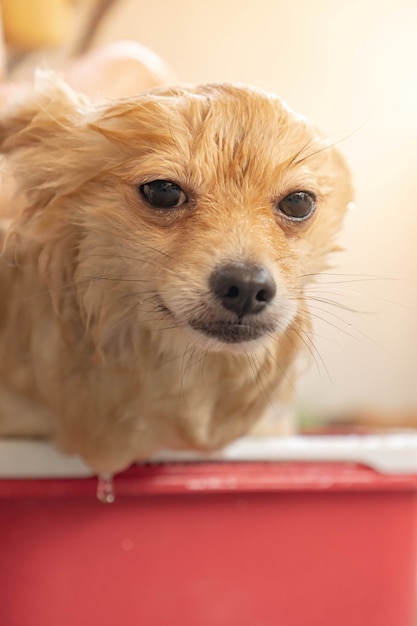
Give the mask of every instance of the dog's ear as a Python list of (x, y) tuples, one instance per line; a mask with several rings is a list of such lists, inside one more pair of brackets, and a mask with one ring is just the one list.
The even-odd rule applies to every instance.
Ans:
[(83, 109), (89, 104), (83, 97), (76, 93), (53, 72), (38, 71), (35, 73), (34, 84), (23, 86), (16, 92), (14, 97), (1, 113), (0, 120), (0, 140), (2, 147), (2, 151), (7, 152), (19, 147), (28, 147), (31, 143), (36, 144), (43, 139), (37, 133), (39, 126), (47, 121), (58, 126), (75, 110)]
[[(92, 174), (97, 164), (90, 158), (92, 171), (88, 171), (89, 159), (80, 159), (83, 142), (86, 116), (93, 108), (88, 101), (74, 92), (62, 81), (51, 73), (37, 73), (34, 86), (20, 91), (19, 95), (0, 115), (0, 153), (4, 154), (6, 159), (2, 174), (15, 178), (16, 198), (7, 200), (13, 207), (8, 212), (13, 221), (5, 242), (3, 254), (10, 262), (30, 268), (35, 268), (48, 286), (56, 313), (69, 332), (78, 318), (77, 306), (71, 286), (73, 282), (73, 272), (77, 251), (78, 229), (66, 199), (82, 185)], [(87, 163), (82, 168), (80, 162)]]
[(5, 154), (16, 182), (17, 190), (26, 194), (29, 204), (35, 204), (39, 207), (44, 206), (58, 193), (68, 193), (68, 187), (75, 188), (80, 184), (80, 178), (87, 175), (85, 168), (80, 168), (77, 156), (86, 116), (93, 108), (87, 99), (77, 94), (57, 76), (50, 72), (37, 72), (34, 85), (21, 90), (18, 95), (0, 114), (0, 153)]

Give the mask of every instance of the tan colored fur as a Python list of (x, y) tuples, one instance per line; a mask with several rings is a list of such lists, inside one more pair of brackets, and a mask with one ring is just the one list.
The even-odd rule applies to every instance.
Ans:
[[(279, 403), (281, 393), (288, 394), (289, 379), (310, 322), (302, 287), (323, 269), (351, 195), (348, 171), (335, 149), (326, 145), (302, 117), (295, 115), (276, 97), (251, 88), (229, 85), (214, 85), (163, 91), (94, 106), (55, 79), (41, 79), (40, 85), (5, 112), (0, 122), (0, 141), (26, 202), (9, 227), (0, 264), (0, 435), (51, 436), (64, 451), (81, 455), (97, 472), (115, 472), (161, 448), (215, 449), (246, 433), (266, 410)], [(260, 316), (274, 324), (275, 332), (244, 344), (223, 344), (191, 329), (188, 323), (191, 317), (219, 316), (207, 287), (208, 276), (218, 263), (243, 259), (268, 266), (278, 285), (277, 298)], [(186, 207), (159, 213), (146, 205), (138, 193), (138, 185), (157, 179), (173, 180), (185, 190), (190, 200)], [(278, 217), (273, 209), (279, 197), (298, 189), (313, 191), (318, 197), (318, 210), (307, 223), (292, 224)]]

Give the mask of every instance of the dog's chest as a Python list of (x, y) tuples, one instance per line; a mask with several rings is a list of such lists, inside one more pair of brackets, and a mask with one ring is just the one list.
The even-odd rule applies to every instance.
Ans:
[(252, 370), (240, 366), (240, 360), (224, 358), (220, 355), (199, 356), (189, 361), (186, 356), (177, 361), (161, 360), (155, 370), (149, 367), (138, 372), (141, 383), (136, 394), (125, 408), (125, 415), (129, 416), (139, 433), (138, 446), (147, 441), (149, 445), (154, 447), (209, 449), (217, 448), (243, 433), (252, 425), (261, 414), (268, 399), (263, 389), (254, 378)]

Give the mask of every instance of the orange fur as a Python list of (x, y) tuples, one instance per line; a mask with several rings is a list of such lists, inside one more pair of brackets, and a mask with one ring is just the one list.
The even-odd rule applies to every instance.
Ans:
[[(26, 94), (3, 114), (0, 124), (0, 143), (26, 200), (8, 228), (0, 269), (0, 435), (51, 436), (65, 452), (80, 454), (97, 472), (115, 472), (161, 448), (216, 449), (248, 431), (264, 412), (286, 393), (296, 358), (310, 324), (303, 287), (324, 269), (351, 194), (349, 175), (340, 154), (300, 117), (288, 109), (279, 98), (252, 88), (225, 84), (155, 91), (148, 94), (95, 106), (56, 79), (43, 77), (34, 91)], [(248, 324), (264, 323), (270, 330), (257, 339), (229, 344), (193, 329), (189, 322), (216, 319), (231, 324), (233, 315), (219, 309), (207, 287), (209, 275), (219, 263), (243, 260), (268, 267), (278, 287), (274, 300)], [(187, 193), (188, 204), (174, 209), (154, 210), (138, 194), (138, 186), (158, 178), (175, 182)], [(318, 207), (311, 219), (294, 224), (273, 211), (278, 199), (295, 190), (307, 190), (317, 196)]]

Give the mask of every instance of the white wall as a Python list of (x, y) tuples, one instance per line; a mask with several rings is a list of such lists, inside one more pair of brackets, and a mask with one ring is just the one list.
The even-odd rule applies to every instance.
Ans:
[[(328, 377), (320, 360), (304, 380), (301, 399), (322, 406), (369, 405), (398, 407), (417, 406), (417, 4), (414, 0), (258, 0), (252, 2), (243, 0), (155, 0), (147, 3), (137, 0), (122, 0), (108, 17), (97, 38), (96, 44), (119, 37), (135, 39), (157, 51), (171, 63), (182, 80), (196, 82), (229, 80), (251, 83), (279, 93), (295, 109), (305, 114), (327, 133), (341, 140), (340, 147), (350, 162), (357, 190), (357, 209), (349, 216), (342, 241), (348, 251), (338, 259), (337, 276), (329, 277), (323, 296), (372, 313), (354, 314), (323, 304), (317, 326), (317, 345), (332, 380)], [(381, 278), (363, 282), (364, 274)]]

